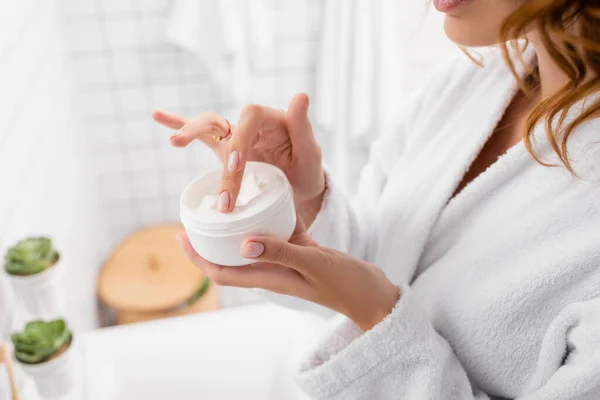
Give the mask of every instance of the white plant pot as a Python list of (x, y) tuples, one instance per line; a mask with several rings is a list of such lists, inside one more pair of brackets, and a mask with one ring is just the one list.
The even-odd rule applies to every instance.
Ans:
[(51, 319), (64, 312), (64, 292), (61, 279), (61, 259), (56, 264), (42, 272), (32, 275), (26, 276), (22, 276), (7, 274), (15, 293), (18, 298), (22, 300), (28, 312), (38, 318), (47, 319)]
[(21, 369), (29, 376), (33, 379), (37, 387), (39, 394), (46, 398), (54, 398), (66, 395), (70, 392), (74, 385), (76, 379), (74, 358), (73, 354), (74, 350), (74, 339), (72, 339), (70, 346), (65, 352), (58, 357), (49, 361), (39, 364), (25, 364), (16, 360)]

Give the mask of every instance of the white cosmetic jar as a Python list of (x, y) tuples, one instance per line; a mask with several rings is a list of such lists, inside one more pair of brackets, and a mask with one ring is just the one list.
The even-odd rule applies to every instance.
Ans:
[(182, 193), (180, 203), (180, 217), (194, 250), (203, 258), (213, 263), (226, 266), (236, 266), (247, 265), (256, 261), (240, 256), (241, 245), (247, 238), (264, 235), (273, 236), (288, 241), (294, 231), (296, 219), (292, 188), (285, 174), (278, 168), (269, 164), (258, 162), (247, 162), (244, 175), (253, 174), (267, 181), (267, 189), (255, 195), (245, 204), (239, 206), (240, 200), (230, 213), (222, 213), (214, 209), (202, 212), (198, 211), (205, 195), (217, 198), (222, 174), (222, 169), (209, 172), (189, 184)]

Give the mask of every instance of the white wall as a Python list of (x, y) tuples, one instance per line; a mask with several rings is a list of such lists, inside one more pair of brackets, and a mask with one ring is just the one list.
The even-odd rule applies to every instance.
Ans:
[[(84, 132), (79, 124), (78, 111), (74, 106), (67, 53), (58, 23), (54, 2), (47, 0), (23, 0), (5, 5), (0, 17), (0, 120), (0, 250), (3, 256), (7, 248), (24, 237), (32, 235), (46, 235), (52, 237), (65, 263), (66, 269), (65, 291), (69, 302), (67, 316), (74, 329), (87, 329), (96, 326), (95, 279), (101, 259), (106, 252), (106, 242), (96, 203), (96, 192), (87, 169), (85, 149), (82, 141)], [(1, 310), (1, 304), (11, 304), (14, 299), (3, 272), (0, 278), (0, 321), (15, 309), (11, 306)], [(22, 316), (22, 308), (16, 308), (18, 314)]]

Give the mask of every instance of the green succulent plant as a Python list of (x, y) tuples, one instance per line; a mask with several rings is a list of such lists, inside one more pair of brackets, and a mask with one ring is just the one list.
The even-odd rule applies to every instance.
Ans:
[(29, 238), (21, 241), (7, 251), (5, 258), (5, 269), (9, 274), (26, 276), (36, 274), (43, 271), (57, 262), (59, 258), (59, 254), (53, 249), (51, 239), (42, 237), (36, 238)]
[(47, 322), (43, 321), (35, 321), (27, 323), (23, 332), (14, 333), (11, 338), (15, 348), (15, 356), (18, 361), (27, 364), (37, 364), (45, 362), (53, 356), (69, 346), (72, 339), (72, 334), (63, 319), (58, 319)]

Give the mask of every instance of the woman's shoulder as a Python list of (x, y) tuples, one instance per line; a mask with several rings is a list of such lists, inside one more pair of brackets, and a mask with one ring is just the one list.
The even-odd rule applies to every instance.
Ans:
[[(558, 114), (552, 124), (554, 129), (558, 131), (556, 143), (560, 148), (565, 141), (569, 161), (576, 175), (588, 183), (594, 183), (600, 186), (600, 115), (580, 123), (570, 133), (566, 138), (564, 132), (583, 115), (587, 112), (590, 106), (600, 101), (600, 92), (591, 95), (573, 105), (567, 110), (562, 124), (558, 125), (563, 113)], [(549, 141), (546, 123), (540, 123), (536, 128), (534, 135), (535, 148), (542, 156), (543, 161), (549, 164), (562, 165), (563, 163)]]
[[(570, 135), (567, 141), (567, 147), (570, 161), (572, 161), (572, 166), (577, 175), (586, 182), (593, 183), (600, 186), (600, 117), (583, 123)], [(577, 112), (577, 109), (571, 112)]]

